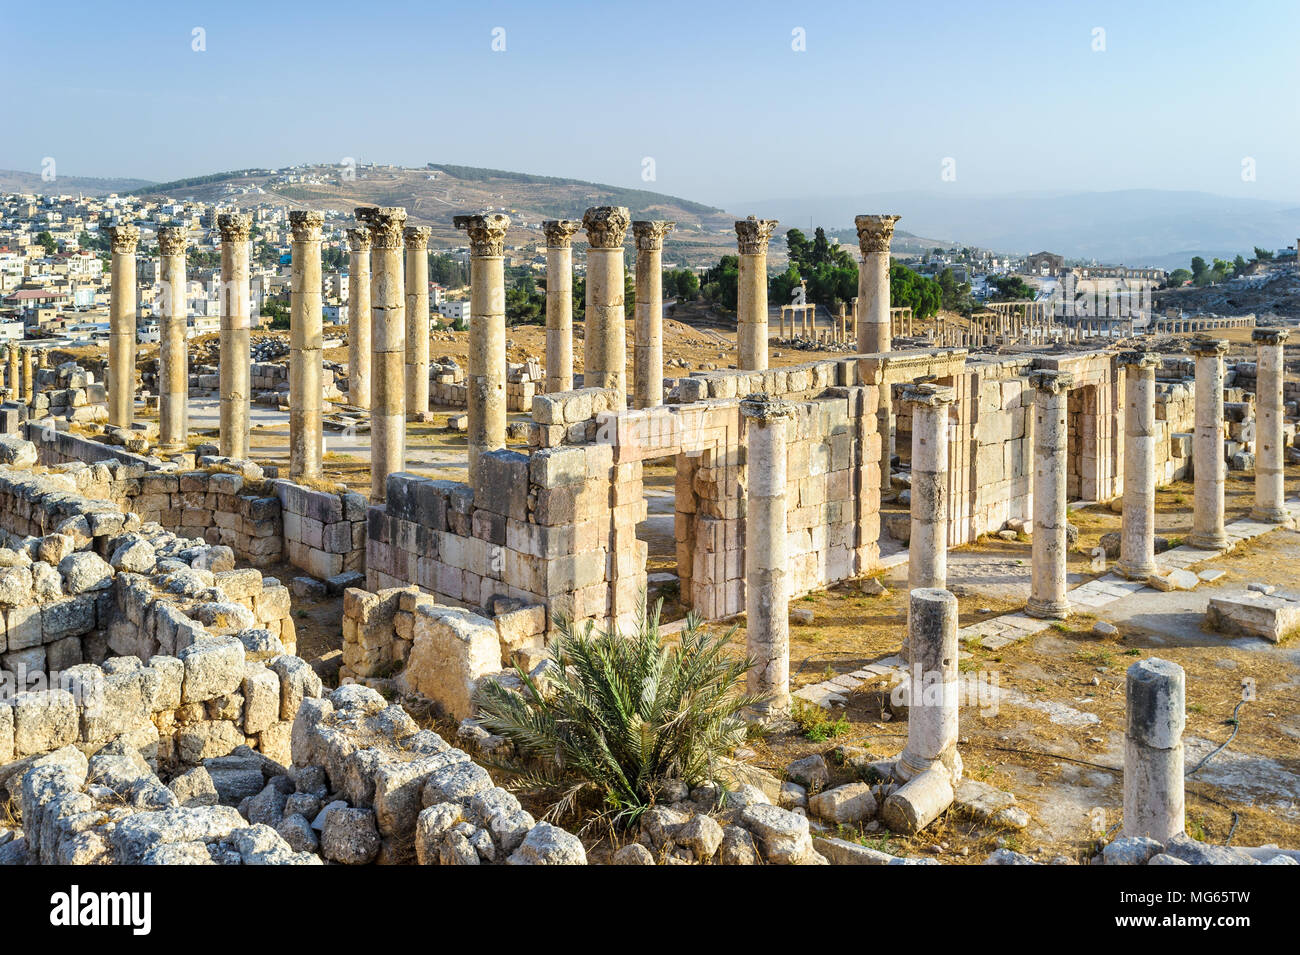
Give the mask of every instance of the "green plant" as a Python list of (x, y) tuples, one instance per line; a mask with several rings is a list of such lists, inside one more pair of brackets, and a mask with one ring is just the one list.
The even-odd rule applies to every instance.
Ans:
[(818, 706), (800, 703), (795, 707), (792, 716), (805, 738), (813, 742), (822, 742), (849, 733), (850, 725), (846, 716), (842, 714), (836, 719), (829, 719), (825, 710)]
[(658, 630), (662, 599), (648, 615), (643, 604), (632, 635), (625, 637), (616, 629), (598, 631), (590, 621), (579, 631), (568, 618), (555, 618), (559, 634), (549, 648), (550, 659), (541, 684), (516, 667), (523, 688), (516, 690), (494, 681), (483, 682), (476, 694), (480, 725), (512, 742), (522, 761), (514, 765), (519, 789), (560, 794), (550, 809), (553, 816), (572, 810), (583, 795), (599, 794), (615, 824), (632, 822), (653, 803), (654, 783), (672, 777), (692, 786), (715, 777), (720, 758), (747, 738), (741, 711), (764, 701), (743, 691), (744, 676), (754, 663), (728, 654), (725, 648), (736, 629), (711, 636), (700, 617), (691, 613), (675, 647), (666, 646)]

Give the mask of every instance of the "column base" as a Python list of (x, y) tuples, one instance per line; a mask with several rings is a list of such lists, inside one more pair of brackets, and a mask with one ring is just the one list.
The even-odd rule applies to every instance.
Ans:
[(1288, 512), (1285, 508), (1253, 508), (1249, 515), (1251, 520), (1264, 523), (1284, 524), (1291, 518)]
[(1218, 537), (1199, 537), (1195, 535), (1188, 536), (1187, 542), (1190, 546), (1198, 549), (1211, 550), (1225, 550), (1228, 546), (1228, 539), (1226, 535)]
[(1040, 619), (1065, 619), (1071, 614), (1071, 606), (1068, 600), (1054, 601), (1040, 601), (1031, 597), (1025, 607), (1025, 614)]
[(1114, 565), (1114, 571), (1127, 579), (1137, 581), (1143, 581), (1158, 572), (1158, 568), (1154, 562), (1142, 565), (1130, 565), (1120, 561)]

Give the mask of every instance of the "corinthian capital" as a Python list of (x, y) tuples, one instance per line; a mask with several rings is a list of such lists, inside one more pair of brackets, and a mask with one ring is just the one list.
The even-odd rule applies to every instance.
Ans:
[(566, 248), (571, 246), (571, 239), (574, 234), (581, 226), (581, 221), (563, 219), (559, 220), (547, 220), (542, 223), (548, 248)]
[(1073, 384), (1073, 375), (1069, 372), (1044, 369), (1039, 369), (1031, 372), (1029, 376), (1030, 385), (1039, 391), (1049, 395), (1059, 395), (1068, 391)]
[(863, 255), (874, 252), (889, 252), (894, 229), (900, 215), (859, 215), (854, 218), (859, 238), (860, 249)]
[(1256, 344), (1273, 345), (1281, 345), (1289, 339), (1289, 332), (1286, 328), (1275, 327), (1253, 328), (1251, 338)]
[(1119, 365), (1141, 369), (1155, 368), (1160, 363), (1160, 357), (1157, 353), (1138, 351), (1129, 351), (1118, 354), (1117, 359)]
[(639, 220), (632, 223), (632, 227), (635, 243), (638, 250), (647, 251), (658, 251), (662, 250), (664, 236), (675, 229), (675, 222), (656, 220)]
[(307, 242), (320, 241), (323, 222), (323, 213), (311, 210), (293, 210), (288, 214), (294, 242)]
[(159, 226), (157, 234), (160, 254), (166, 256), (184, 255), (186, 249), (187, 230), (184, 226), (171, 225)]
[(490, 258), (504, 256), (504, 238), (510, 223), (509, 217), (499, 213), (454, 216), (453, 223), (455, 227), (466, 231), (470, 244), (471, 256), (477, 258)]
[(744, 220), (736, 220), (735, 227), (738, 238), (738, 249), (741, 254), (758, 255), (767, 253), (769, 240), (773, 231), (778, 224), (778, 220), (762, 220), (750, 215)]
[(109, 226), (107, 230), (109, 234), (112, 253), (131, 254), (136, 251), (140, 235), (138, 227), (126, 224)]
[(222, 242), (236, 242), (247, 241), (250, 235), (252, 223), (252, 216), (248, 213), (223, 213), (218, 216), (218, 230), (221, 236)]
[(582, 225), (587, 232), (589, 246), (593, 248), (604, 248), (609, 249), (620, 248), (623, 244), (630, 221), (630, 213), (627, 207), (602, 206), (588, 208), (583, 216)]
[(354, 218), (369, 229), (373, 247), (377, 250), (396, 250), (402, 248), (402, 235), (407, 215), (404, 207), (363, 207), (355, 209)]
[(1222, 357), (1229, 351), (1229, 344), (1226, 340), (1197, 337), (1191, 340), (1188, 347), (1190, 352), (1197, 357)]
[(407, 226), (404, 231), (403, 236), (405, 247), (408, 251), (427, 251), (429, 239), (431, 234), (431, 227), (423, 226)]
[(355, 252), (369, 251), (371, 247), (371, 238), (369, 230), (364, 227), (353, 227), (346, 230), (350, 251)]

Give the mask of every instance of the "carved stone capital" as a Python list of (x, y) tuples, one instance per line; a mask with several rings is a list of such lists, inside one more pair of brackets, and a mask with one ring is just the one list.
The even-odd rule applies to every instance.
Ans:
[(354, 217), (369, 229), (373, 248), (377, 250), (397, 250), (402, 248), (402, 232), (408, 215), (404, 207), (362, 207), (355, 210)]
[(860, 250), (864, 256), (869, 253), (889, 252), (895, 225), (900, 215), (874, 214), (872, 215), (859, 215), (855, 217), (855, 223), (859, 238)]
[(1251, 335), (1252, 341), (1258, 344), (1278, 346), (1286, 342), (1290, 336), (1289, 330), (1282, 328), (1254, 328)]
[(769, 240), (773, 231), (778, 224), (778, 220), (758, 219), (752, 215), (743, 220), (735, 220), (735, 228), (738, 238), (738, 248), (740, 254), (756, 255), (763, 255), (767, 253)]
[(317, 242), (321, 240), (321, 233), (323, 222), (323, 213), (312, 210), (291, 210), (289, 214), (289, 220), (294, 242)]
[(471, 256), (477, 258), (491, 258), (504, 256), (504, 238), (510, 223), (509, 217), (500, 213), (485, 214), (461, 215), (453, 217), (454, 228), (465, 230), (469, 239)]
[(223, 243), (228, 242), (242, 242), (249, 240), (252, 224), (252, 215), (248, 213), (223, 213), (218, 216), (217, 226)]
[(405, 248), (409, 251), (427, 251), (432, 227), (422, 226), (407, 226), (404, 231), (403, 236)]
[(900, 397), (900, 401), (930, 407), (940, 407), (955, 401), (955, 388), (927, 383), (917, 383), (903, 389)]
[(369, 230), (364, 227), (351, 227), (346, 230), (350, 251), (355, 252), (368, 252), (371, 247), (371, 236)]
[(1067, 392), (1073, 384), (1073, 375), (1068, 372), (1044, 369), (1039, 369), (1030, 373), (1029, 380), (1032, 387), (1039, 391), (1049, 395), (1059, 395)]
[(1189, 351), (1197, 357), (1222, 357), (1229, 351), (1229, 343), (1225, 340), (1205, 338), (1195, 338), (1188, 344)]
[(184, 226), (170, 225), (163, 225), (158, 228), (157, 233), (160, 255), (165, 256), (185, 255), (186, 248), (187, 230)]
[(615, 249), (623, 246), (630, 221), (630, 211), (625, 207), (602, 206), (588, 208), (583, 217), (582, 224), (587, 233), (589, 246), (593, 248)]
[(1159, 363), (1160, 357), (1157, 353), (1137, 351), (1130, 351), (1118, 354), (1118, 363), (1122, 366), (1140, 369), (1154, 369)]
[(763, 423), (791, 417), (793, 413), (792, 407), (788, 402), (770, 396), (765, 393), (753, 393), (742, 399), (739, 408), (743, 417)]
[(632, 227), (635, 243), (638, 250), (645, 251), (662, 251), (664, 236), (675, 229), (676, 223), (671, 221), (651, 220), (640, 220), (632, 222)]
[(581, 221), (562, 219), (560, 220), (546, 220), (541, 224), (546, 237), (547, 247), (552, 248), (566, 248), (571, 246), (571, 238), (582, 225)]
[(108, 226), (107, 230), (110, 238), (111, 251), (116, 254), (135, 254), (138, 245), (140, 233), (137, 226), (124, 224)]

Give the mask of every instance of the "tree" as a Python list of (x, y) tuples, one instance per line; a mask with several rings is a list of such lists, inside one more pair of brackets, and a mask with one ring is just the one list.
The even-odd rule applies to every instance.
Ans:
[(689, 301), (696, 298), (700, 289), (700, 277), (691, 269), (680, 269), (666, 271), (663, 276), (663, 293), (666, 298), (675, 298), (680, 301)]
[(53, 256), (57, 250), (57, 243), (49, 231), (42, 231), (36, 237), (36, 242), (43, 247), (48, 256)]
[(990, 296), (993, 301), (1010, 301), (1033, 300), (1035, 296), (1033, 288), (1026, 284), (1019, 276), (1006, 275), (990, 278), (990, 284), (997, 290)]
[(919, 274), (899, 263), (892, 263), (890, 267), (890, 277), (891, 307), (912, 307), (914, 318), (925, 319), (937, 314), (942, 301), (942, 294), (939, 284), (934, 280)]
[(738, 255), (723, 255), (718, 265), (705, 271), (702, 281), (702, 288), (705, 298), (712, 303), (726, 309), (733, 311), (737, 308), (739, 265)]
[(968, 314), (973, 306), (970, 293), (970, 284), (958, 282), (951, 268), (945, 268), (939, 275), (937, 280), (941, 293), (941, 304), (944, 309)]
[(808, 261), (811, 246), (805, 235), (799, 229), (789, 229), (786, 234), (787, 247), (789, 260), (796, 264)]
[(1272, 251), (1256, 246), (1254, 249), (1254, 256), (1256, 261), (1270, 261), (1274, 259), (1274, 254)]
[(1204, 258), (1197, 256), (1191, 260), (1191, 271), (1194, 279), (1198, 279), (1207, 271), (1207, 265)]
[(270, 328), (278, 330), (286, 330), (290, 328), (290, 309), (282, 303), (266, 300), (261, 307), (260, 314), (271, 318)]
[(1178, 288), (1184, 285), (1193, 278), (1192, 272), (1187, 269), (1179, 268), (1170, 273), (1167, 278), (1167, 287), (1172, 288)]
[(1242, 255), (1238, 254), (1235, 258), (1233, 264), (1233, 276), (1239, 276), (1245, 273), (1248, 267), (1247, 263)]
[(525, 267), (517, 267), (508, 270), (510, 285), (506, 293), (506, 317), (509, 325), (532, 324), (545, 324), (545, 291), (539, 291), (531, 270)]

